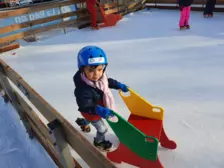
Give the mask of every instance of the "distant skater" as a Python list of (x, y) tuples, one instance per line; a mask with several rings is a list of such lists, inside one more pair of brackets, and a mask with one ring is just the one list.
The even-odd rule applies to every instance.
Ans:
[(91, 26), (93, 30), (98, 30), (99, 28), (98, 24), (97, 23), (97, 13), (96, 4), (98, 7), (99, 3), (97, 0), (86, 0), (86, 5), (91, 17)]
[(217, 0), (207, 0), (205, 9), (204, 10), (204, 14), (203, 12), (204, 17), (213, 17), (213, 12), (215, 7), (216, 1)]
[(179, 6), (180, 12), (181, 10), (180, 15), (179, 26), (180, 30), (182, 30), (186, 28), (187, 29), (191, 28), (190, 27), (189, 20), (190, 19), (191, 5), (193, 2), (193, 0), (178, 0)]

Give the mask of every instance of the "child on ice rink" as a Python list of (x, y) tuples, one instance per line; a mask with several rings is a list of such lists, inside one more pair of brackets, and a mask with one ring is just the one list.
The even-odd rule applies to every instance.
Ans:
[(77, 118), (76, 122), (81, 126), (84, 132), (86, 128), (87, 129), (86, 133), (90, 131), (88, 124), (89, 122), (96, 128), (97, 132), (93, 142), (94, 146), (104, 150), (109, 150), (112, 146), (111, 142), (105, 140), (105, 135), (107, 131), (107, 128), (102, 119), (102, 118), (106, 119), (113, 116), (110, 110), (116, 111), (115, 102), (112, 94), (110, 89), (119, 89), (124, 92), (128, 92), (127, 86), (111, 78), (107, 78), (105, 71), (108, 64), (106, 55), (104, 51), (100, 48), (96, 46), (86, 46), (79, 51), (77, 59), (79, 69), (74, 76), (73, 79), (76, 88), (74, 93), (75, 95), (77, 104), (79, 108), (78, 109), (81, 113), (84, 119)]
[(193, 2), (193, 0), (178, 0), (179, 6), (179, 8), (181, 12), (180, 16), (179, 25), (180, 30), (182, 30), (186, 28), (187, 29), (191, 28), (190, 27), (189, 22), (191, 9), (191, 5)]

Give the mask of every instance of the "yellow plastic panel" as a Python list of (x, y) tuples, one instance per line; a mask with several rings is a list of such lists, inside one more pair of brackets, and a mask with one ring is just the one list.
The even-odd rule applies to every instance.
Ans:
[(130, 111), (132, 113), (130, 114), (136, 115), (153, 119), (163, 120), (164, 112), (164, 110), (160, 107), (154, 106), (152, 105), (139, 95), (133, 91), (133, 90), (129, 88), (129, 94), (131, 95), (125, 96), (122, 91), (119, 91), (119, 93), (121, 97)]

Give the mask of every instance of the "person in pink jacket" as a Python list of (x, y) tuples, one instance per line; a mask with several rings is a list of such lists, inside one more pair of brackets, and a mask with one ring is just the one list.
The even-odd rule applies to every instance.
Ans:
[(193, 0), (178, 0), (179, 8), (181, 12), (180, 15), (179, 26), (180, 30), (185, 29), (185, 28), (188, 29), (190, 28), (189, 20), (190, 18), (191, 5), (193, 2)]

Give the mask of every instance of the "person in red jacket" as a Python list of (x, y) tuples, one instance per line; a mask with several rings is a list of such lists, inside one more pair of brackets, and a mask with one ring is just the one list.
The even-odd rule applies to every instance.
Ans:
[(98, 7), (99, 3), (97, 0), (86, 0), (87, 8), (89, 11), (91, 15), (91, 25), (92, 29), (99, 29), (99, 26), (97, 24), (97, 12), (95, 6), (96, 4)]

